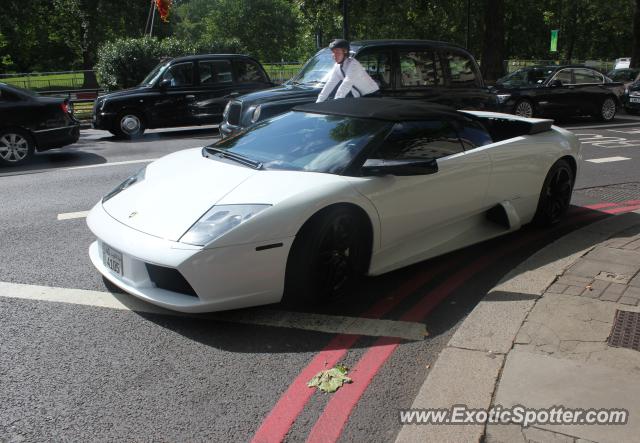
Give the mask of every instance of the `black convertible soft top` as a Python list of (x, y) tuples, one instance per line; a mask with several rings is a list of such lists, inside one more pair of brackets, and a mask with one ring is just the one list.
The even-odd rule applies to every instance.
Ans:
[(433, 103), (417, 101), (386, 98), (362, 97), (364, 98), (349, 98), (333, 100), (328, 100), (324, 102), (299, 105), (293, 108), (294, 111), (340, 116), (381, 120), (394, 122), (405, 121), (416, 121), (445, 116), (451, 120), (470, 121), (469, 117), (450, 107)]

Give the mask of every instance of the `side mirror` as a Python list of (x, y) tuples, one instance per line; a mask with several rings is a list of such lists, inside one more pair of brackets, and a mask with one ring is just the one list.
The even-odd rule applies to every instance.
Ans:
[(159, 88), (163, 90), (168, 88), (171, 84), (171, 80), (169, 79), (164, 79), (159, 82)]
[(560, 80), (556, 79), (555, 79), (551, 81), (550, 81), (548, 85), (550, 87), (559, 87), (563, 86), (562, 82)]
[(439, 169), (435, 159), (429, 160), (407, 159), (409, 160), (392, 160), (368, 159), (361, 168), (363, 176), (383, 176), (387, 175), (402, 176), (424, 175), (436, 173)]

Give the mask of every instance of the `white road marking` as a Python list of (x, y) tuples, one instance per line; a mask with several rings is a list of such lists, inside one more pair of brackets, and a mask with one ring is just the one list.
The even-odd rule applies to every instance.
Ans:
[(640, 140), (630, 140), (624, 137), (612, 136), (605, 136), (600, 134), (586, 133), (574, 133), (578, 138), (582, 144), (590, 144), (602, 148), (617, 148), (640, 147)]
[(423, 323), (388, 320), (294, 312), (260, 308), (205, 314), (188, 314), (170, 311), (142, 301), (132, 296), (125, 294), (21, 284), (4, 282), (0, 282), (0, 297), (24, 299), (91, 306), (175, 316), (213, 319), (227, 322), (296, 329), (328, 333), (360, 335), (378, 337), (394, 337), (411, 340), (423, 340), (427, 335), (426, 327)]
[(57, 220), (66, 220), (86, 217), (88, 215), (89, 211), (80, 211), (82, 212), (62, 213), (57, 215)]
[(586, 161), (594, 163), (604, 163), (622, 161), (626, 160), (630, 160), (630, 158), (617, 156), (619, 157), (608, 157), (604, 158), (590, 159), (586, 160)]
[(608, 125), (599, 125), (585, 126), (565, 127), (563, 126), (564, 129), (571, 131), (578, 129), (604, 129), (608, 128), (619, 127), (636, 126), (640, 125), (640, 121), (633, 123), (612, 124)]
[(64, 170), (73, 170), (80, 169), (95, 168), (102, 167), (115, 166), (127, 164), (146, 163), (155, 161), (157, 158), (151, 159), (145, 159), (135, 160), (116, 162), (111, 162), (99, 164), (81, 166), (62, 168)]

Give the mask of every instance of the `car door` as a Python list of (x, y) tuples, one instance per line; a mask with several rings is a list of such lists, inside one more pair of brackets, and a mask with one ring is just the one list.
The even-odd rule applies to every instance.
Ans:
[(575, 113), (575, 104), (573, 72), (571, 68), (565, 68), (559, 70), (549, 78), (542, 88), (536, 91), (537, 106), (544, 112), (555, 113)]
[(198, 88), (193, 100), (189, 102), (189, 112), (198, 124), (214, 124), (222, 121), (222, 114), (225, 106), (230, 97), (237, 93), (233, 78), (233, 68), (231, 59), (218, 58), (214, 59), (203, 59), (198, 61), (197, 66), (198, 70), (197, 81)]
[(393, 84), (392, 51), (387, 48), (366, 48), (357, 53), (355, 57), (369, 75), (378, 85), (382, 94), (386, 96), (389, 95), (393, 88)]
[(450, 49), (439, 51), (439, 55), (442, 59), (442, 64), (445, 76), (445, 85), (447, 88), (447, 100), (451, 102), (451, 105), (457, 109), (493, 110), (496, 104), (494, 95), (483, 85), (482, 78), (477, 65), (470, 55)]
[(395, 88), (387, 94), (396, 98), (415, 100), (420, 100), (454, 106), (454, 102), (445, 89), (444, 71), (439, 58), (434, 50), (430, 48), (398, 48), (396, 52), (397, 61), (396, 65)]
[(453, 241), (474, 223), (471, 219), (483, 210), (490, 170), (490, 159), (484, 150), (478, 149), (465, 152), (454, 126), (448, 121), (436, 119), (428, 121), (396, 123), (380, 147), (369, 155), (369, 159), (396, 160), (409, 159), (432, 160), (437, 162), (438, 172), (423, 175), (370, 177), (355, 184), (358, 190), (372, 201), (379, 213), (381, 226), (381, 250), (390, 260), (399, 262), (412, 257), (423, 257), (443, 244)]
[(166, 86), (162, 87), (158, 86), (160, 93), (150, 113), (152, 117), (152, 127), (159, 127), (180, 126), (194, 123), (192, 115), (190, 111), (190, 105), (195, 99), (195, 95), (194, 75), (195, 71), (193, 62), (189, 61), (174, 64), (167, 68), (158, 83), (166, 83)]
[(591, 113), (599, 111), (602, 102), (609, 93), (603, 86), (604, 82), (604, 77), (599, 73), (591, 69), (585, 68), (577, 68), (573, 70), (574, 74), (574, 101), (577, 107), (587, 113)]

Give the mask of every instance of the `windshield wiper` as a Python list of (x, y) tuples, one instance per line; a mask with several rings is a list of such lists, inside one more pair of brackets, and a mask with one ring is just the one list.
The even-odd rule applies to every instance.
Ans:
[(249, 158), (239, 154), (225, 150), (208, 146), (203, 148), (203, 156), (208, 157), (205, 152), (217, 155), (221, 157), (233, 160), (244, 165), (258, 170), (263, 168), (263, 163)]

